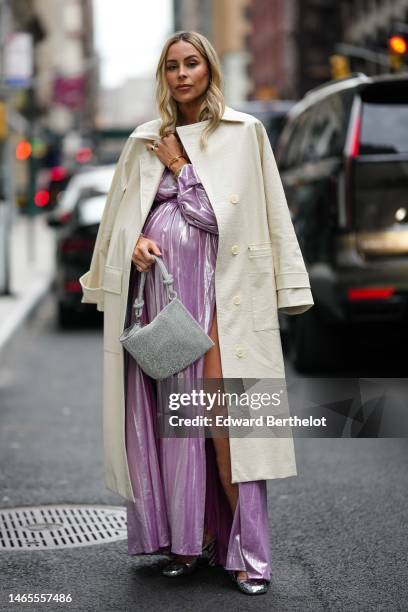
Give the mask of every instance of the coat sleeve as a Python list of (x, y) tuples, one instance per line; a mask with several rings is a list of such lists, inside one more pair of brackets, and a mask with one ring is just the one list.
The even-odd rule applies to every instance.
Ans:
[(256, 122), (256, 128), (261, 160), (266, 203), (269, 233), (272, 244), (277, 295), (277, 305), (279, 310), (286, 314), (300, 314), (311, 308), (314, 304), (310, 286), (310, 282), (288, 207), (281, 179), (265, 127), (261, 122)]
[(128, 138), (117, 163), (114, 174), (108, 193), (97, 235), (89, 270), (79, 278), (83, 295), (81, 301), (83, 303), (91, 303), (96, 304), (97, 310), (104, 311), (103, 277), (107, 253), (114, 223), (121, 198), (125, 192), (127, 183), (125, 171), (125, 163), (128, 151), (132, 143), (131, 139)]

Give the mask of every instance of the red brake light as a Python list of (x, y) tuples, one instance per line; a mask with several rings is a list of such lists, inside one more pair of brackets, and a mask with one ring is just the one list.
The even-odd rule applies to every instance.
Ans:
[(351, 140), (350, 157), (356, 157), (359, 153), (360, 136), (361, 122), (361, 118), (359, 115), (354, 122), (352, 136)]
[(52, 181), (56, 181), (56, 182), (64, 180), (67, 176), (67, 169), (62, 166), (57, 166), (52, 168), (50, 174), (50, 178)]
[(349, 289), (347, 295), (349, 300), (351, 301), (368, 300), (372, 299), (376, 300), (381, 299), (386, 299), (395, 293), (395, 287), (390, 287), (374, 288), (366, 287), (364, 288), (357, 288)]
[(83, 164), (87, 163), (92, 160), (93, 154), (92, 149), (89, 147), (81, 147), (76, 153), (75, 157), (77, 162), (81, 164)]
[(45, 190), (41, 190), (36, 193), (34, 197), (34, 201), (36, 206), (39, 207), (43, 207), (47, 205), (49, 203), (50, 199), (50, 194), (49, 192)]

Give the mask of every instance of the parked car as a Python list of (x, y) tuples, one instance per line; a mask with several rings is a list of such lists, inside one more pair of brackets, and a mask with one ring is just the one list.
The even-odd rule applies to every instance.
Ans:
[(248, 113), (254, 116), (263, 123), (267, 132), (272, 148), (274, 148), (277, 142), (286, 120), (286, 115), (295, 102), (290, 100), (272, 100), (264, 101), (252, 100), (231, 105), (237, 110)]
[(69, 219), (59, 231), (56, 244), (56, 272), (55, 287), (58, 323), (63, 328), (68, 327), (77, 322), (83, 314), (94, 310), (90, 305), (81, 303), (82, 291), (78, 278), (86, 272), (89, 268), (98, 230), (106, 200), (106, 192), (99, 193), (91, 190), (83, 194), (71, 212)]
[(105, 166), (91, 167), (78, 171), (70, 180), (57, 206), (48, 216), (48, 224), (57, 229), (56, 252), (56, 276), (54, 280), (54, 290), (56, 299), (58, 323), (60, 327), (67, 327), (76, 322), (83, 314), (95, 311), (89, 305), (81, 303), (82, 291), (78, 278), (89, 269), (98, 229), (108, 191), (114, 175), (115, 165), (111, 164)]
[(37, 183), (35, 197), (36, 206), (45, 213), (47, 213), (55, 209), (62, 195), (73, 175), (72, 170), (62, 166), (55, 166), (50, 168), (44, 168), (37, 174)]
[(297, 368), (304, 371), (337, 364), (352, 353), (353, 342), (362, 337), (377, 343), (401, 338), (407, 329), (408, 301), (408, 74), (369, 77), (363, 74), (355, 74), (349, 78), (329, 83), (311, 91), (289, 111), (288, 120), (278, 144), (276, 155), (289, 206), (301, 249), (308, 269), (315, 306), (300, 317), (287, 317), (293, 358)]
[(109, 164), (109, 165), (89, 167), (83, 169), (77, 172), (70, 180), (65, 190), (62, 194), (56, 207), (53, 211), (49, 213), (47, 220), (49, 225), (55, 227), (59, 227), (67, 223), (78, 202), (90, 189), (102, 193), (107, 193), (113, 178), (115, 168), (115, 164)]

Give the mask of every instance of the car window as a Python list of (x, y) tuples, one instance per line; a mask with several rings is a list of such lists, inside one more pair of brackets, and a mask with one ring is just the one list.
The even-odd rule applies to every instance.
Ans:
[(305, 133), (301, 155), (301, 161), (305, 162), (316, 161), (341, 154), (343, 148), (346, 135), (348, 112), (351, 106), (351, 100), (346, 100), (337, 94), (329, 97), (316, 105), (313, 109), (313, 113), (310, 119), (310, 124), (308, 129)]
[(288, 168), (305, 163), (317, 161), (326, 158), (340, 155), (344, 147), (354, 93), (354, 90), (347, 90), (330, 96), (312, 106), (295, 119), (285, 149), (282, 153), (282, 167)]
[(78, 208), (78, 214), (79, 220), (82, 225), (95, 225), (100, 223), (106, 201), (106, 195), (98, 195), (85, 199), (79, 203)]
[(66, 189), (63, 193), (58, 205), (58, 211), (64, 212), (66, 211), (71, 212), (74, 208), (78, 201), (83, 195), (84, 190), (92, 188), (101, 192), (108, 192), (114, 173), (115, 166), (113, 164), (111, 168), (97, 172), (86, 173), (74, 175), (69, 182)]
[(316, 113), (315, 108), (310, 108), (304, 115), (304, 125), (302, 133), (302, 137), (299, 143), (298, 164), (314, 160), (315, 156), (314, 149), (315, 151), (316, 137), (315, 133), (316, 127), (315, 117)]
[(391, 153), (402, 153), (408, 151), (408, 96), (405, 100), (401, 97), (397, 100), (393, 100), (390, 95), (389, 101), (369, 101), (363, 103), (362, 114), (360, 149), (360, 154)]
[(295, 166), (299, 163), (300, 157), (301, 145), (307, 125), (308, 112), (303, 113), (293, 121), (292, 127), (288, 137), (287, 144), (281, 154), (281, 164), (282, 168), (289, 168)]

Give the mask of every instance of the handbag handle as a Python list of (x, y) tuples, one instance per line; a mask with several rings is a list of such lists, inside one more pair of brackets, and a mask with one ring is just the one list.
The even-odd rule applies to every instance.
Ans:
[[(156, 256), (155, 254), (151, 253), (156, 260), (162, 274), (162, 281), (166, 289), (167, 297), (169, 302), (173, 299), (177, 297), (177, 293), (173, 288), (173, 276), (168, 272), (164, 263), (160, 256)], [(143, 296), (143, 292), (146, 278), (148, 272), (142, 272), (139, 287), (138, 294), (134, 302), (133, 307), (135, 310), (136, 321), (141, 318), (144, 304)]]

